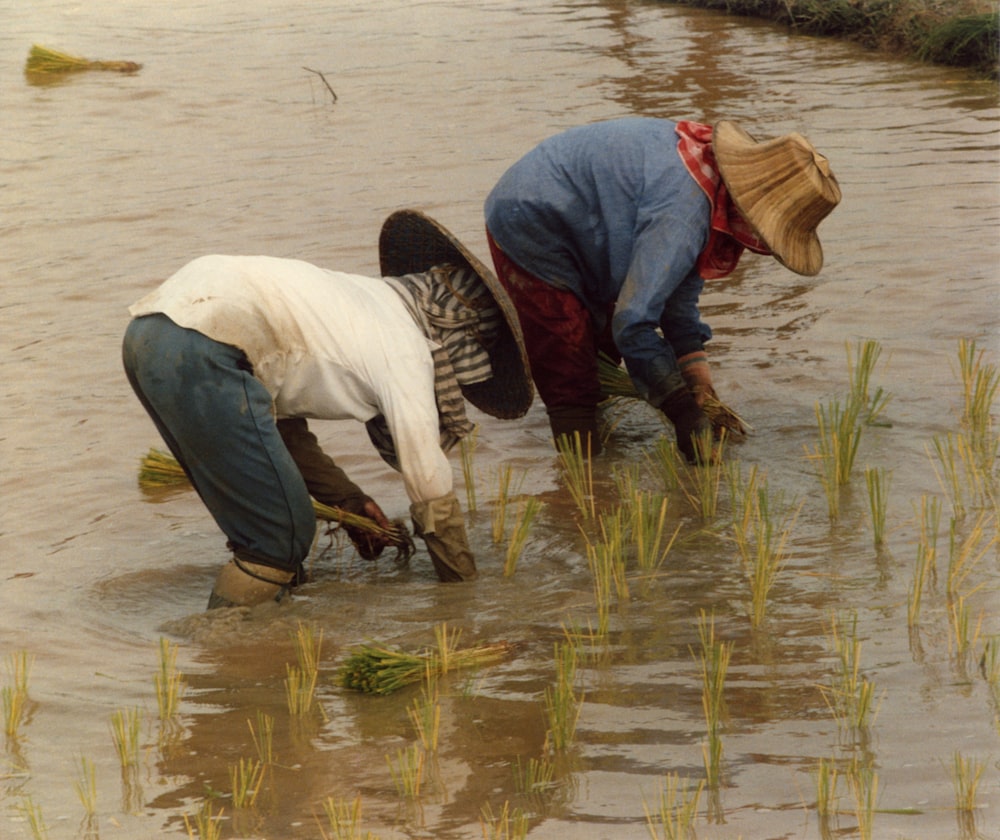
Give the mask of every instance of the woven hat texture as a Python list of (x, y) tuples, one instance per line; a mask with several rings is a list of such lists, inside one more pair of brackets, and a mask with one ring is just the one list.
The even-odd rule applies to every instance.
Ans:
[(502, 314), (502, 323), (497, 339), (488, 350), (494, 376), (482, 382), (460, 385), (465, 399), (487, 414), (502, 419), (513, 419), (523, 416), (531, 405), (533, 393), (527, 356), (515, 308), (493, 273), (467, 249), (441, 224), (418, 210), (404, 209), (393, 213), (384, 221), (379, 238), (380, 269), (383, 276), (399, 276), (423, 272), (434, 266), (449, 263), (469, 266), (481, 280)]
[(736, 206), (781, 263), (798, 274), (810, 276), (820, 273), (823, 263), (823, 252), (816, 228), (841, 200), (841, 192), (828, 160), (802, 135), (794, 132), (772, 140), (759, 142), (733, 121), (721, 121), (714, 126), (712, 144), (720, 173)]

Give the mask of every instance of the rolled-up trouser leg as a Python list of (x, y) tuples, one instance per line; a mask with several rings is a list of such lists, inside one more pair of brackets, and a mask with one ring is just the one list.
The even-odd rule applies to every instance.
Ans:
[(238, 557), (284, 572), (297, 572), (310, 551), (316, 527), (315, 516), (305, 482), (278, 434), (270, 395), (253, 374), (249, 363), (240, 349), (214, 341), (197, 332), (179, 327), (164, 315), (146, 315), (130, 322), (123, 344), (123, 364), (132, 387)]

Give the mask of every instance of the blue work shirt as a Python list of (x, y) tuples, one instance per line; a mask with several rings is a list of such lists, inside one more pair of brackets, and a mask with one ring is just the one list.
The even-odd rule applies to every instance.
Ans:
[(700, 349), (711, 336), (711, 329), (701, 321), (697, 303), (704, 284), (695, 267), (710, 235), (711, 204), (680, 159), (674, 121), (639, 117), (612, 120), (574, 128), (544, 140), (506, 171), (484, 202), (487, 228), (504, 253), (524, 270), (555, 287), (573, 291), (591, 312), (598, 332), (604, 328), (609, 307), (613, 304), (612, 336), (641, 395), (655, 405), (682, 383), (675, 358)]

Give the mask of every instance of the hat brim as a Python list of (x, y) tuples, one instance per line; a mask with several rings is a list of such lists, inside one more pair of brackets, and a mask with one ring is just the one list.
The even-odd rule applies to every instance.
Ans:
[(812, 276), (819, 273), (823, 264), (822, 246), (815, 230), (804, 230), (798, 226), (784, 224), (781, 218), (768, 212), (767, 208), (746, 203), (746, 196), (761, 179), (759, 152), (762, 144), (735, 122), (721, 120), (713, 127), (712, 146), (720, 174), (736, 207), (779, 262), (800, 275)]
[(379, 238), (380, 269), (383, 276), (400, 276), (427, 271), (434, 266), (449, 263), (468, 266), (480, 279), (495, 301), (502, 316), (502, 322), (497, 339), (488, 350), (493, 376), (485, 381), (460, 386), (466, 400), (487, 414), (502, 419), (514, 419), (524, 415), (532, 404), (533, 394), (527, 355), (516, 310), (507, 294), (493, 273), (452, 235), (444, 226), (420, 211), (405, 208), (393, 213), (384, 221)]

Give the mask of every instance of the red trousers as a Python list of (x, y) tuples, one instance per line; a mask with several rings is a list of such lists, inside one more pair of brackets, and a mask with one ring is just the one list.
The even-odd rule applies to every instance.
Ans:
[(487, 239), (498, 278), (508, 293), (518, 313), (534, 383), (541, 399), (548, 409), (573, 406), (595, 408), (602, 398), (598, 377), (597, 354), (601, 349), (616, 361), (621, 359), (610, 333), (610, 306), (605, 329), (599, 334), (591, 314), (581, 300), (572, 292), (554, 287), (524, 270), (506, 256), (487, 231)]

